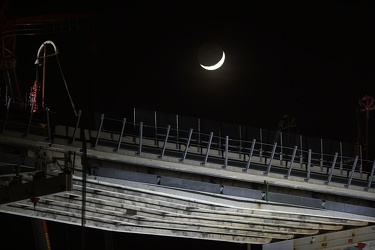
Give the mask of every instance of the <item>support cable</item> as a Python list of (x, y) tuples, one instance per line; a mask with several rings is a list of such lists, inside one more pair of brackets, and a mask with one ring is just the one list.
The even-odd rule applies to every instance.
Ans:
[(73, 101), (68, 88), (64, 75), (62, 71), (61, 65), (59, 59), (58, 60), (58, 55), (56, 55), (57, 60), (60, 71), (61, 74), (63, 79), (66, 90), (72, 106), (75, 116), (77, 116), (77, 113), (76, 108)]

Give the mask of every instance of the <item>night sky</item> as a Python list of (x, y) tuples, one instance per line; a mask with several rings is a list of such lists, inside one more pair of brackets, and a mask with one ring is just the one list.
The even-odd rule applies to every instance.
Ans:
[[(331, 1), (327, 0), (283, 1), (203, 1), (195, 3), (174, 1), (159, 3), (151, 1), (81, 1), (76, 2), (44, 0), (32, 1), (14, 0), (8, 12), (8, 18), (29, 17), (60, 12), (67, 13), (93, 12), (96, 16), (91, 26), (76, 31), (34, 36), (21, 36), (17, 38), (17, 69), (21, 85), (27, 92), (35, 79), (35, 56), (40, 45), (47, 40), (53, 40), (59, 49), (59, 59), (70, 91), (77, 108), (87, 112), (101, 112), (109, 116), (121, 116), (133, 107), (276, 130), (282, 115), (287, 114), (296, 118), (299, 132), (303, 135), (354, 142), (358, 135), (358, 121), (363, 135), (365, 117), (363, 112), (357, 113), (359, 99), (366, 95), (375, 96), (375, 37), (374, 33), (375, 15), (375, 4), (368, 1)], [(51, 71), (47, 77), (48, 99), (50, 107), (58, 113), (68, 112), (71, 107), (55, 63), (52, 58), (47, 70)], [(200, 67), (198, 59), (199, 48), (209, 42), (215, 43), (225, 51), (226, 59), (223, 66), (215, 71), (207, 71)], [(374, 128), (375, 111), (371, 111), (369, 121), (369, 128)]]
[[(112, 41), (116, 48), (113, 52), (120, 63), (109, 64), (113, 74), (107, 77), (116, 87), (116, 93), (123, 93), (118, 103), (112, 102), (114, 111), (123, 103), (157, 110), (204, 117), (216, 120), (242, 123), (255, 127), (276, 129), (279, 121), (284, 114), (295, 116), (302, 134), (335, 139), (353, 140), (357, 134), (356, 115), (358, 100), (366, 94), (373, 95), (375, 56), (373, 29), (374, 17), (372, 13), (375, 7), (351, 3), (332, 4), (332, 1), (306, 1), (302, 4), (269, 3), (241, 5), (225, 3), (186, 6), (154, 5), (140, 4), (135, 6), (125, 5), (123, 9), (119, 8), (111, 21), (119, 32)], [(216, 71), (205, 71), (198, 65), (197, 56), (199, 48), (207, 42), (215, 42), (223, 48), (227, 56), (223, 67)], [(106, 92), (109, 96), (113, 96), (113, 89), (108, 88)], [(137, 93), (129, 100), (127, 93)], [(112, 38), (113, 30), (108, 37)], [(128, 18), (123, 21), (124, 14)]]
[[(309, 1), (284, 3), (253, 1), (245, 5), (231, 2), (179, 3), (157, 3), (150, 1), (127, 1), (123, 3), (82, 1), (74, 4), (40, 0), (32, 3), (27, 2), (13, 9), (12, 16), (31, 16), (56, 13), (74, 13), (93, 12), (96, 16), (90, 28), (84, 27), (77, 31), (33, 36), (19, 36), (17, 42), (18, 70), (26, 87), (31, 86), (35, 75), (35, 55), (40, 45), (46, 40), (52, 40), (59, 49), (59, 57), (62, 69), (77, 109), (104, 113), (108, 116), (121, 116), (133, 107), (276, 130), (282, 116), (286, 114), (296, 119), (298, 130), (302, 135), (327, 138), (354, 143), (358, 134), (358, 120), (363, 134), (365, 119), (364, 112), (357, 112), (359, 100), (366, 95), (374, 96), (375, 40), (373, 25), (375, 5), (354, 1)], [(61, 77), (53, 69), (57, 64), (51, 58), (47, 70), (52, 76), (46, 80), (50, 107), (58, 112), (60, 107), (70, 106)], [(226, 59), (223, 66), (215, 71), (207, 71), (200, 67), (198, 59), (199, 49), (208, 42), (215, 43), (225, 51)], [(370, 116), (369, 122), (373, 127), (374, 119)]]

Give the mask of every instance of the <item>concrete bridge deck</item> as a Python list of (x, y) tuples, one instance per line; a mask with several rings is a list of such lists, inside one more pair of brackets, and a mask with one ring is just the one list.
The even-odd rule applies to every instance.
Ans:
[[(180, 143), (169, 139), (165, 130), (156, 138), (149, 137), (140, 122), (133, 134), (118, 132), (114, 133), (103, 130), (82, 130), (77, 127), (56, 125), (52, 138), (6, 129), (0, 134), (2, 180), (0, 212), (32, 217), (112, 231), (214, 240), (263, 245), (282, 244), (293, 244), (294, 249), (320, 249), (323, 245), (327, 248), (354, 245), (360, 241), (375, 242), (374, 226), (375, 222), (375, 195), (372, 172), (359, 171), (356, 167), (354, 158), (349, 162), (355, 167), (343, 169), (337, 166), (334, 160), (323, 165), (313, 165), (311, 157), (295, 161), (291, 155), (275, 156), (280, 149), (277, 145), (255, 144), (251, 155), (251, 147), (241, 151), (233, 150), (226, 142), (222, 147), (214, 146), (210, 147), (209, 136), (200, 145), (189, 143), (188, 136), (180, 139)], [(335, 233), (331, 240), (320, 236)]]

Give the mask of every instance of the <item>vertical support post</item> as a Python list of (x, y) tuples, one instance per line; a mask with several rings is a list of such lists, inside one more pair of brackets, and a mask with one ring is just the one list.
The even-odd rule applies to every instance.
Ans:
[(241, 125), (239, 125), (239, 159), (241, 159), (242, 155), (242, 147), (243, 149), (242, 142), (242, 134)]
[(351, 183), (354, 173), (357, 163), (358, 159), (358, 157), (357, 155), (354, 161), (350, 175), (348, 181), (349, 182), (345, 185), (344, 185), (347, 189), (351, 184)]
[(180, 141), (179, 124), (179, 117), (180, 116), (176, 115), (176, 149), (180, 149), (179, 145), (180, 145), (179, 141)]
[(300, 134), (300, 167), (302, 170), (303, 166), (303, 151), (302, 142), (303, 144), (302, 140), (302, 137)]
[(158, 112), (154, 111), (154, 131), (155, 135), (154, 133), (155, 140), (154, 145), (157, 146), (158, 146), (158, 132), (157, 117), (157, 113)]
[(136, 154), (140, 155), (142, 151), (143, 137), (143, 122), (140, 122), (139, 133), (139, 145), (138, 152)]
[(136, 108), (133, 108), (133, 132), (134, 130), (133, 142), (136, 143)]
[(362, 145), (360, 145), (360, 168), (359, 166), (360, 173), (361, 179), (362, 177), (363, 163), (362, 149)]
[(321, 150), (320, 165), (320, 171), (323, 172), (323, 156), (324, 158), (323, 149), (323, 142), (322, 137), (320, 141), (321, 141), (320, 145), (321, 143)]
[(313, 150), (309, 149), (308, 153), (308, 157), (307, 172), (307, 177), (303, 180), (308, 181), (310, 179), (311, 171), (311, 157), (312, 151)]
[(198, 118), (197, 123), (198, 129), (197, 133), (198, 131), (198, 138), (197, 145), (198, 143), (197, 152), (198, 152), (202, 153), (201, 140), (201, 125), (200, 118)]
[(47, 106), (46, 108), (47, 118), (47, 130), (48, 136), (47, 140), (51, 142), (52, 142), (50, 122), (50, 110)]
[(219, 132), (218, 138), (219, 136), (218, 145), (218, 149), (217, 151), (219, 157), (221, 155), (224, 156), (225, 152), (222, 151), (222, 138), (221, 129), (221, 125), (219, 128), (218, 134)]
[(262, 162), (263, 148), (262, 132), (262, 129), (260, 129), (260, 148), (259, 152), (260, 162)]
[(293, 152), (292, 156), (288, 170), (287, 175), (284, 176), (284, 178), (288, 179), (291, 173), (292, 168), (296, 154), (297, 150), (297, 146), (295, 146)]
[(225, 145), (225, 159), (223, 168), (226, 168), (228, 165), (228, 156), (229, 140), (229, 136), (226, 136)]
[(165, 138), (164, 143), (162, 150), (161, 155), (158, 156), (158, 158), (162, 158), (164, 155), (167, 143), (168, 143), (168, 139), (170, 131), (170, 127), (172, 126), (168, 125)]
[(210, 135), (209, 141), (207, 149), (206, 154), (204, 161), (204, 162), (201, 163), (201, 165), (205, 165), (207, 162), (208, 158), (211, 145), (213, 136), (213, 132), (211, 132)]
[(105, 115), (103, 114), (101, 114), (101, 119), (99, 127), (97, 134), (97, 135), (94, 147), (96, 147), (98, 143), (100, 135), (102, 128), (103, 123), (104, 121)]
[(246, 167), (247, 168), (243, 169), (243, 171), (247, 171), (248, 170), (250, 166), (253, 153), (256, 140), (257, 139), (253, 139), (251, 147), (249, 154), (249, 158), (247, 164), (246, 163)]
[(342, 142), (339, 142), (340, 148), (340, 165), (339, 163), (340, 169), (340, 174), (344, 173), (343, 172), (343, 157), (342, 146)]
[(120, 148), (122, 141), (123, 136), (126, 123), (126, 118), (123, 118), (123, 120), (121, 132), (119, 136), (118, 144), (116, 149), (113, 151), (117, 151), (117, 153), (120, 149)]
[(279, 154), (280, 164), (282, 167), (283, 153), (283, 147), (282, 143), (283, 141), (282, 136), (283, 134), (281, 130), (280, 132), (280, 136), (279, 134), (280, 142), (280, 152)]
[(192, 127), (189, 132), (188, 140), (186, 145), (185, 148), (184, 153), (182, 159), (180, 159), (181, 162), (185, 160), (187, 155), (188, 149), (190, 145), (192, 135), (193, 131)]
[(368, 191), (369, 190), (371, 186), (374, 173), (375, 169), (375, 159), (373, 165), (371, 172), (371, 173), (368, 179), (368, 184), (366, 188), (365, 187), (365, 191)]
[(274, 160), (274, 155), (276, 150), (277, 144), (277, 142), (275, 142), (273, 148), (270, 160), (268, 166), (267, 171), (264, 172), (264, 175), (268, 175), (271, 169), (273, 158)]
[(335, 166), (338, 155), (338, 154), (336, 151), (334, 158), (333, 163), (332, 161), (332, 166), (331, 166), (329, 175), (328, 179), (325, 183), (326, 185), (330, 185), (329, 184), (331, 181)]

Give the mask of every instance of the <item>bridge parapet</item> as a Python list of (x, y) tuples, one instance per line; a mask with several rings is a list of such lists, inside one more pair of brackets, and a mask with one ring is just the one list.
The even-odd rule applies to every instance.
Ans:
[[(189, 160), (200, 165), (215, 164), (221, 165), (224, 170), (229, 167), (240, 169), (244, 172), (262, 172), (264, 176), (277, 174), (285, 179), (298, 177), (305, 182), (311, 182), (367, 191), (373, 188), (373, 178), (375, 167), (375, 161), (364, 160), (361, 154), (356, 155), (353, 146), (346, 143), (328, 141), (323, 139), (319, 140), (288, 134), (288, 140), (283, 140), (283, 132), (279, 132), (278, 141), (273, 141), (276, 132), (262, 129), (257, 129), (231, 124), (225, 124), (174, 115), (135, 109), (133, 119), (126, 118), (118, 119), (109, 118), (102, 114), (95, 129), (85, 128), (90, 149), (102, 146), (113, 148), (113, 152), (129, 150), (141, 155), (148, 152), (157, 155), (159, 159), (170, 157), (178, 158), (180, 162)], [(50, 115), (47, 108), (45, 122), (39, 118), (44, 115), (29, 113), (24, 113), (23, 119), (16, 121), (9, 119), (12, 112), (9, 106), (3, 115), (2, 126), (2, 134), (6, 131), (20, 131), (24, 137), (37, 136), (45, 136), (46, 141), (52, 143), (60, 140), (72, 145), (81, 146), (82, 141), (80, 137), (81, 121), (81, 111), (70, 126), (65, 124), (51, 124)], [(290, 144), (291, 138), (295, 138), (296, 143)], [(326, 149), (338, 149), (333, 152)], [(207, 124), (213, 126), (208, 128)]]

